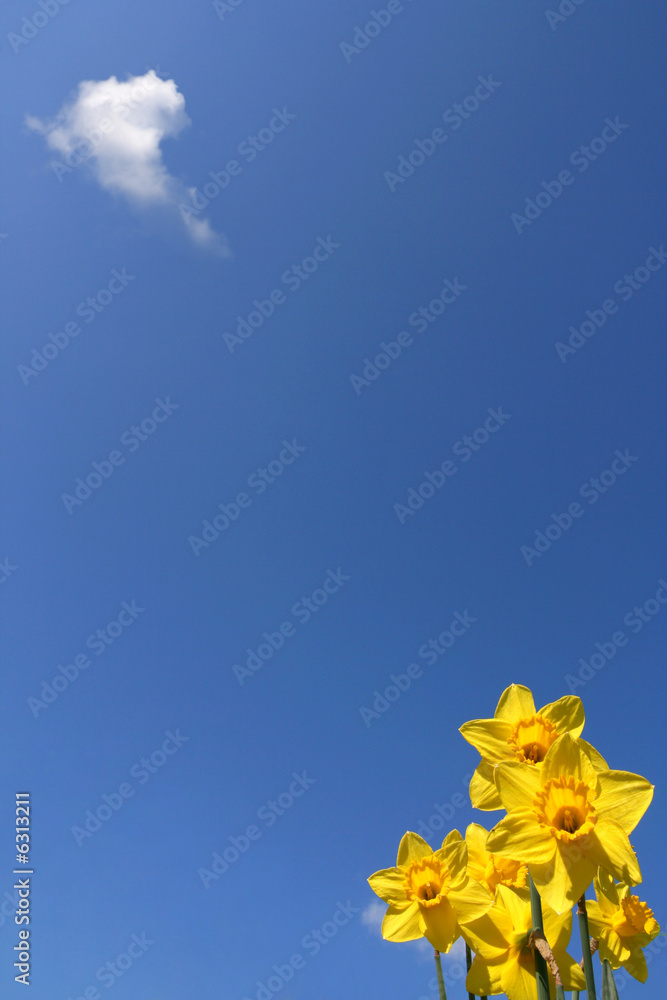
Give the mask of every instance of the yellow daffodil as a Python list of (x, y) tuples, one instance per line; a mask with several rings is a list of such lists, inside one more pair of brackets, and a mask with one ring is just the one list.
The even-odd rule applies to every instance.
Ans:
[(542, 897), (558, 914), (571, 907), (592, 881), (598, 866), (619, 880), (631, 885), (641, 881), (641, 871), (628, 838), (652, 800), (653, 786), (643, 777), (617, 770), (598, 771), (578, 741), (567, 732), (552, 744), (540, 768), (529, 768), (518, 761), (498, 764), (495, 778), (501, 801), (508, 815), (491, 830), (486, 846), (489, 851), (525, 861)]
[[(503, 885), (498, 885), (494, 906), (483, 916), (465, 924), (462, 929), (464, 938), (476, 954), (466, 980), (466, 989), (471, 993), (482, 996), (503, 993), (511, 1000), (536, 1000), (535, 953), (529, 942), (533, 926), (529, 890), (512, 890)], [(566, 950), (571, 935), (572, 919), (571, 910), (559, 916), (546, 904), (543, 908), (544, 935), (551, 948), (565, 990), (585, 990), (585, 977), (579, 966)], [(551, 997), (555, 996), (555, 982), (550, 974)]]
[(452, 831), (444, 840), (441, 849), (435, 851), (417, 834), (409, 832), (404, 835), (399, 846), (396, 867), (376, 872), (367, 880), (374, 892), (389, 905), (382, 926), (383, 938), (392, 941), (403, 942), (425, 937), (437, 951), (447, 953), (460, 935), (459, 921), (471, 919), (484, 913), (490, 906), (492, 901), (487, 891), (469, 878), (466, 872), (467, 854), (465, 842), (458, 831)]
[(647, 980), (647, 964), (642, 950), (660, 933), (660, 926), (654, 918), (652, 910), (635, 895), (631, 895), (630, 888), (624, 883), (616, 884), (604, 871), (598, 871), (595, 881), (597, 901), (588, 901), (587, 906), (590, 932), (592, 937), (598, 940), (601, 960), (607, 959), (614, 970), (622, 966), (641, 983)]
[(473, 879), (485, 887), (493, 897), (496, 887), (499, 883), (512, 888), (524, 888), (527, 883), (527, 865), (502, 856), (491, 854), (486, 848), (488, 832), (484, 827), (478, 824), (470, 824), (467, 829), (465, 837), (468, 853), (467, 874)]
[(553, 742), (562, 734), (569, 732), (576, 738), (580, 736), (584, 725), (584, 711), (582, 701), (576, 696), (565, 696), (536, 711), (532, 692), (526, 686), (513, 684), (501, 694), (493, 719), (480, 719), (465, 723), (460, 729), (461, 735), (481, 753), (482, 760), (470, 782), (470, 796), (473, 807), (487, 811), (503, 808), (494, 781), (494, 769), (499, 762), (516, 760), (529, 766), (541, 763)]

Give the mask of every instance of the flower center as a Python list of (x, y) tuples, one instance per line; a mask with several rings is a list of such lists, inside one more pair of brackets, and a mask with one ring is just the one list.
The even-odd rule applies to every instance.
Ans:
[(495, 893), (495, 888), (499, 884), (514, 888), (521, 888), (526, 886), (527, 867), (525, 864), (495, 855), (490, 853), (484, 875), (484, 880), (491, 893)]
[(557, 738), (559, 734), (553, 724), (545, 717), (539, 713), (521, 720), (513, 727), (512, 733), (507, 741), (520, 761), (533, 764), (542, 762), (552, 744)]
[(571, 775), (548, 780), (533, 802), (539, 822), (544, 826), (550, 827), (552, 835), (567, 843), (584, 836), (591, 832), (597, 821), (597, 814), (592, 804), (589, 786)]
[(629, 896), (621, 900), (621, 906), (612, 919), (612, 927), (620, 937), (630, 937), (640, 933), (651, 934), (656, 926), (656, 922), (653, 916), (653, 912), (646, 903), (640, 901), (637, 896)]
[(443, 897), (448, 894), (450, 885), (450, 873), (445, 863), (433, 856), (418, 859), (412, 862), (407, 870), (403, 885), (407, 898), (427, 907), (437, 905)]

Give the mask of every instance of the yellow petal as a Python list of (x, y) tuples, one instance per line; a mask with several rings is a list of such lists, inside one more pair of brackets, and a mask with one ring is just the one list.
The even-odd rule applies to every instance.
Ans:
[(494, 778), (494, 766), (483, 760), (478, 766), (471, 779), (469, 791), (472, 806), (480, 810), (489, 811), (502, 809), (502, 803), (497, 791)]
[(448, 895), (461, 923), (472, 921), (487, 912), (493, 904), (493, 898), (483, 886), (471, 879), (466, 878), (464, 885), (451, 888)]
[(473, 823), (467, 827), (465, 838), (468, 851), (468, 857), (467, 872), (469, 876), (479, 882), (483, 882), (488, 861), (488, 853), (486, 850), (486, 840), (488, 836), (488, 832), (482, 825)]
[(530, 931), (532, 926), (529, 889), (513, 890), (501, 884), (497, 888), (497, 900), (504, 907), (510, 918), (515, 932)]
[(585, 991), (585, 976), (580, 966), (564, 949), (551, 947), (561, 976), (564, 989), (568, 991)]
[(600, 920), (607, 922), (613, 917), (620, 905), (621, 894), (620, 890), (623, 889), (623, 894), (627, 895), (628, 891), (628, 886), (617, 886), (613, 879), (607, 872), (598, 867), (598, 871), (595, 877), (594, 885), (600, 912)]
[(379, 871), (370, 876), (368, 882), (375, 893), (382, 899), (388, 903), (394, 903), (400, 905), (406, 903), (406, 894), (403, 885), (405, 875), (394, 868)]
[(508, 722), (513, 726), (523, 718), (529, 718), (536, 713), (534, 699), (530, 689), (522, 685), (512, 684), (504, 691), (499, 700), (495, 713), (495, 718)]
[(565, 950), (570, 940), (572, 928), (572, 910), (569, 909), (559, 914), (549, 906), (545, 904), (543, 907), (543, 927), (545, 935), (553, 950), (560, 949)]
[(512, 751), (507, 741), (512, 734), (512, 726), (507, 722), (496, 719), (480, 719), (465, 723), (459, 730), (463, 736), (481, 755), (485, 759), (492, 762), (509, 759), (513, 757)]
[(497, 963), (489, 963), (483, 960), (480, 956), (476, 954), (466, 979), (465, 988), (467, 992), (480, 996), (489, 996), (500, 993), (502, 989), (501, 982), (501, 965)]
[(508, 913), (502, 906), (494, 905), (482, 916), (470, 922), (461, 924), (461, 931), (462, 935), (473, 951), (481, 956), (487, 961), (493, 961), (507, 954), (509, 950), (513, 927)]
[(543, 863), (549, 861), (554, 854), (556, 842), (547, 828), (540, 825), (533, 811), (517, 809), (511, 812), (493, 828), (489, 835), (486, 846), (489, 851), (518, 861)]
[(584, 708), (581, 699), (572, 695), (567, 695), (543, 707), (539, 713), (547, 718), (555, 727), (559, 734), (568, 732), (575, 738), (579, 737), (583, 728), (585, 719)]
[(452, 882), (456, 883), (466, 874), (467, 862), (467, 846), (465, 841), (458, 830), (454, 830), (449, 833), (443, 842), (442, 849)]
[(630, 835), (648, 808), (653, 796), (653, 787), (647, 779), (631, 773), (617, 770), (610, 770), (599, 774), (600, 787), (595, 806), (599, 816), (610, 816)]
[(568, 850), (567, 846), (559, 842), (549, 863), (543, 864), (530, 863), (530, 873), (544, 902), (559, 914), (571, 908), (593, 880), (597, 865), (579, 850)]
[(447, 898), (443, 898), (437, 906), (424, 906), (420, 908), (421, 921), (424, 927), (424, 935), (434, 948), (443, 953), (447, 953), (460, 934), (456, 912)]
[(608, 764), (598, 750), (585, 740), (580, 737), (577, 742), (581, 749), (585, 752), (597, 772), (610, 770)]
[(503, 990), (511, 1000), (535, 1000), (536, 994), (536, 981), (533, 955), (521, 953), (518, 958), (505, 964), (502, 968), (501, 975), (501, 986)]
[(418, 904), (410, 903), (407, 907), (401, 908), (390, 905), (383, 920), (382, 927), (382, 935), (387, 940), (397, 942), (405, 942), (415, 940), (424, 936), (424, 932), (420, 919), (420, 910)]
[(541, 789), (540, 771), (541, 765), (530, 764), (523, 762), (513, 761), (499, 764), (495, 771), (496, 786), (503, 806), (508, 812), (514, 809), (529, 809), (536, 795)]
[(542, 764), (542, 778), (543, 782), (562, 776), (574, 776), (575, 780), (581, 780), (595, 793), (598, 786), (598, 776), (590, 760), (576, 741), (567, 733), (558, 738), (551, 746)]
[(626, 970), (636, 979), (642, 983), (646, 982), (648, 973), (646, 960), (642, 950), (637, 948), (631, 959), (623, 963)]
[(397, 867), (409, 865), (413, 860), (432, 855), (435, 851), (418, 834), (411, 832), (406, 832), (400, 842), (397, 857)]
[[(625, 947), (622, 941), (617, 934), (606, 932), (599, 941), (600, 959), (601, 961), (605, 959), (609, 962), (613, 969), (618, 969), (621, 965), (623, 961), (631, 958), (631, 950)], [(587, 902), (587, 910), (589, 905)]]
[[(612, 913), (608, 915), (604, 912), (599, 903), (593, 900), (587, 900), (587, 909), (590, 933), (594, 939), (599, 940), (603, 934), (607, 932), (612, 925), (611, 919), (616, 908), (612, 908)], [(608, 899), (606, 904), (610, 905)]]
[(618, 880), (630, 885), (634, 885), (642, 881), (641, 871), (635, 854), (631, 846), (627, 835), (620, 825), (610, 818), (599, 818), (597, 824), (587, 839), (587, 852), (595, 863), (611, 874)]

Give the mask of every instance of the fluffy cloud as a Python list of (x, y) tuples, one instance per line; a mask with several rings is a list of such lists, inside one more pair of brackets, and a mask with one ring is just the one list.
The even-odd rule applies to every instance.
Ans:
[[(44, 136), (48, 146), (63, 157), (63, 163), (51, 165), (60, 177), (82, 163), (89, 168), (102, 188), (124, 197), (136, 208), (160, 206), (175, 211), (179, 203), (187, 198), (188, 192), (185, 186), (170, 174), (163, 161), (161, 146), (163, 139), (178, 136), (190, 122), (185, 110), (185, 100), (173, 80), (163, 80), (151, 70), (142, 76), (129, 77), (125, 82), (119, 82), (115, 75), (104, 81), (81, 81), (73, 99), (64, 104), (53, 120), (45, 121), (29, 116), (26, 120), (28, 127)], [(179, 214), (192, 240), (198, 244), (226, 256), (230, 253), (225, 238), (214, 232), (207, 220), (185, 218)]]

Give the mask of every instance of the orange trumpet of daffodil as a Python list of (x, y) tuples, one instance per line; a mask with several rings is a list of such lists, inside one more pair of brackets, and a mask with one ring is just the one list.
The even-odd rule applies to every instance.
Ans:
[(501, 884), (511, 888), (524, 888), (527, 883), (527, 864), (497, 855), (491, 854), (486, 848), (488, 832), (482, 825), (473, 823), (468, 826), (465, 837), (468, 853), (467, 874), (482, 885), (494, 896), (497, 885)]
[(467, 854), (465, 842), (458, 831), (452, 831), (444, 840), (441, 849), (435, 851), (417, 834), (407, 831), (399, 845), (396, 867), (377, 872), (367, 880), (374, 892), (389, 905), (382, 926), (383, 937), (389, 941), (405, 942), (425, 937), (437, 951), (447, 953), (460, 935), (459, 921), (468, 920), (480, 915), (491, 906), (492, 900), (487, 891), (466, 874)]
[[(466, 980), (466, 989), (471, 993), (482, 996), (505, 993), (509, 1000), (536, 1000), (535, 956), (529, 940), (533, 927), (529, 891), (524, 889), (514, 890), (499, 884), (493, 907), (482, 917), (465, 924), (462, 929), (464, 938), (476, 954)], [(544, 934), (551, 948), (564, 988), (568, 990), (585, 990), (585, 977), (579, 966), (566, 950), (571, 935), (572, 919), (571, 910), (559, 916), (549, 906), (543, 906)], [(551, 996), (555, 996), (555, 982), (550, 974), (549, 981)]]
[(591, 883), (598, 867), (627, 884), (641, 882), (640, 868), (628, 838), (652, 800), (653, 787), (645, 778), (619, 770), (596, 770), (580, 743), (567, 732), (551, 745), (540, 768), (529, 768), (518, 761), (498, 764), (495, 778), (501, 801), (508, 814), (491, 831), (486, 846), (489, 851), (525, 861), (543, 900), (558, 913), (570, 908)]
[(590, 932), (592, 937), (598, 940), (600, 958), (608, 960), (613, 970), (622, 966), (638, 981), (645, 982), (647, 978), (647, 964), (642, 950), (660, 933), (660, 927), (646, 903), (640, 901), (636, 895), (632, 895), (629, 887), (623, 883), (616, 884), (611, 877), (600, 870), (595, 879), (597, 901), (588, 901), (587, 906)]
[(526, 686), (512, 684), (501, 695), (493, 719), (479, 719), (465, 723), (460, 729), (461, 735), (481, 753), (482, 760), (470, 782), (470, 796), (473, 807), (483, 810), (502, 809), (502, 803), (494, 783), (494, 769), (500, 762), (517, 761), (529, 766), (540, 765), (554, 741), (567, 731), (576, 738), (580, 736), (585, 720), (583, 704), (577, 696), (565, 696), (536, 711), (532, 692)]

